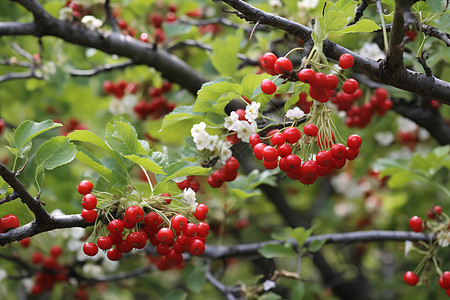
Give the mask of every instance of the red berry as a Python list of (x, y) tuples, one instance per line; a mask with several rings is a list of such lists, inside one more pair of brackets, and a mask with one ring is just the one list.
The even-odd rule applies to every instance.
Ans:
[(342, 87), (342, 89), (345, 93), (349, 94), (353, 94), (358, 88), (359, 86), (358, 82), (354, 79), (352, 78), (348, 78), (344, 83)]
[(261, 83), (260, 88), (261, 86), (261, 91), (266, 94), (268, 94), (270, 95), (275, 93), (277, 89), (277, 88), (276, 84), (269, 79), (264, 79)]
[(107, 224), (108, 231), (112, 234), (121, 234), (124, 229), (124, 225), (122, 221), (123, 220), (115, 219), (111, 221), (110, 221), (108, 225)]
[(255, 133), (254, 133), (252, 134), (251, 134), (249, 138), (249, 142), (252, 148), (256, 146), (255, 145), (261, 142), (261, 140), (259, 134)]
[(274, 146), (280, 146), (284, 144), (286, 140), (286, 138), (284, 134), (280, 132), (277, 132), (270, 138), (271, 142)]
[(318, 127), (316, 125), (309, 123), (310, 124), (306, 124), (303, 129), (304, 134), (315, 137), (318, 133)]
[(116, 249), (110, 249), (109, 251), (108, 249), (107, 255), (108, 259), (112, 261), (117, 261), (121, 259), (122, 255), (123, 254)]
[(163, 243), (167, 245), (171, 245), (173, 243), (174, 239), (174, 233), (171, 229), (167, 228), (162, 228), (158, 231), (157, 236), (157, 238), (160, 243)]
[(197, 239), (192, 239), (190, 243), (188, 245), (188, 250), (192, 255), (197, 256), (203, 254), (203, 253), (205, 249), (205, 245), (201, 240)]
[(388, 97), (388, 93), (386, 89), (384, 88), (377, 88), (374, 94), (378, 102), (384, 101)]
[(143, 220), (145, 214), (143, 209), (139, 206), (135, 205), (128, 207), (125, 212), (125, 218), (130, 222), (134, 224), (135, 224)]
[(292, 153), (292, 147), (287, 144), (283, 144), (277, 148), (278, 152), (278, 155), (281, 157), (285, 157)]
[(111, 248), (113, 244), (113, 240), (111, 237), (107, 236), (100, 236), (97, 240), (97, 244), (100, 249), (103, 250), (107, 250)]
[(278, 153), (277, 149), (271, 146), (266, 146), (263, 150), (262, 148), (261, 154), (265, 162), (272, 162), (276, 160), (278, 157)]
[(138, 249), (142, 249), (145, 247), (147, 240), (147, 239), (146, 235), (141, 232), (137, 231), (139, 232), (133, 232), (127, 235), (129, 236), (126, 237), (126, 241), (131, 244), (133, 248)]
[(433, 212), (438, 215), (440, 215), (442, 212), (442, 207), (438, 205), (437, 205), (433, 207)]
[(316, 161), (319, 166), (321, 166), (326, 167), (331, 166), (331, 161), (333, 157), (333, 156), (330, 151), (324, 150), (320, 151), (319, 151), (316, 156)]
[(31, 254), (31, 259), (32, 263), (37, 264), (41, 263), (43, 260), (43, 256), (41, 252), (33, 252), (32, 256)]
[(355, 134), (353, 134), (349, 136), (347, 140), (347, 147), (353, 150), (356, 150), (360, 148), (362, 143), (362, 140), (360, 136)]
[(299, 71), (298, 76), (299, 80), (305, 83), (311, 84), (315, 79), (315, 71), (311, 69), (303, 69)]
[(109, 80), (107, 80), (103, 82), (103, 89), (106, 95), (107, 94), (114, 93), (115, 89), (115, 86), (113, 82)]
[(91, 192), (93, 188), (93, 184), (89, 181), (87, 180), (83, 180), (79, 183), (78, 187), (78, 191), (81, 195), (85, 195), (90, 193)]
[(51, 256), (55, 258), (59, 257), (62, 253), (63, 251), (61, 247), (57, 245), (53, 245), (52, 247), (51, 245), (50, 252)]
[(442, 276), (443, 283), (450, 288), (450, 273), (449, 271), (445, 271)]
[(186, 217), (185, 216), (181, 214), (178, 214), (174, 216), (170, 219), (171, 226), (175, 231), (180, 232), (183, 230), (188, 222)]
[(417, 275), (414, 273), (410, 271), (407, 271), (404, 275), (404, 281), (409, 285), (414, 286), (418, 283), (419, 279)]
[(290, 173), (295, 171), (299, 169), (301, 164), (301, 158), (294, 154), (290, 154), (290, 155), (280, 159), (279, 166), (281, 170), (287, 173)]
[(183, 227), (183, 235), (187, 236), (188, 237), (193, 237), (196, 233), (197, 229), (198, 229), (196, 224), (194, 223), (187, 223), (185, 227), (184, 229)]
[(87, 210), (91, 210), (95, 208), (97, 205), (97, 199), (94, 195), (90, 194), (87, 194), (83, 196), (82, 201), (81, 203), (83, 208)]
[(12, 214), (10, 214), (3, 216), (0, 220), (0, 228), (3, 232), (8, 230), (11, 229), (19, 227), (19, 221), (16, 215)]
[(424, 229), (422, 224), (422, 220), (421, 218), (417, 216), (412, 216), (409, 221), (409, 225), (412, 230), (416, 232), (420, 232)]
[(339, 82), (338, 78), (333, 74), (329, 74), (327, 75), (326, 76), (326, 89), (330, 90), (334, 90), (338, 86)]
[(310, 83), (311, 87), (322, 90), (325, 90), (327, 85), (327, 81), (326, 76), (324, 73), (318, 72), (316, 73), (315, 74), (315, 78), (311, 84)]
[(275, 69), (274, 66), (275, 62), (277, 59), (276, 55), (271, 52), (268, 52), (264, 54), (263, 55), (261, 58), (261, 66), (270, 73), (275, 73)]
[(339, 59), (339, 67), (341, 67), (343, 69), (348, 69), (352, 67), (354, 63), (354, 59), (353, 56), (347, 53), (345, 53), (341, 55)]
[(346, 149), (346, 153), (345, 153), (347, 161), (348, 160), (354, 160), (359, 154), (359, 149), (351, 149), (347, 147)]
[(96, 244), (89, 242), (88, 242), (83, 245), (83, 251), (86, 255), (91, 256), (95, 256), (98, 252), (98, 248)]
[(292, 63), (288, 58), (284, 57), (280, 57), (275, 61), (274, 66), (275, 72), (279, 73), (277, 74), (282, 74), (286, 72), (290, 72), (291, 71), (293, 67)]
[(210, 227), (207, 223), (203, 222), (201, 222), (197, 224), (197, 236), (202, 237), (206, 237), (209, 233)]
[(31, 241), (30, 237), (25, 237), (27, 238), (24, 238), (20, 240), (19, 241), (20, 245), (24, 248), (30, 247), (29, 246), (31, 242)]
[(331, 154), (332, 154), (335, 159), (344, 159), (346, 154), (346, 148), (343, 144), (339, 143), (338, 144), (334, 144), (330, 149)]
[(344, 167), (346, 163), (346, 157), (345, 157), (341, 159), (336, 159), (334, 156), (331, 161), (331, 167), (334, 169), (339, 169)]
[(238, 169), (239, 167), (239, 163), (237, 159), (233, 156), (231, 156), (227, 161), (224, 166), (224, 170), (227, 171), (233, 171)]
[(97, 217), (97, 212), (94, 210), (89, 210), (83, 209), (81, 213), (81, 215), (86, 222), (88, 223), (92, 223), (96, 221)]
[(197, 220), (202, 221), (206, 219), (208, 211), (209, 211), (208, 207), (204, 204), (198, 204), (196, 209), (193, 215)]
[(263, 160), (263, 164), (265, 168), (270, 170), (275, 169), (278, 165), (278, 160), (270, 161), (271, 162)]
[(253, 151), (256, 158), (260, 160), (262, 160), (263, 159), (262, 154), (262, 150), (268, 145), (266, 145), (263, 143), (259, 143), (257, 144), (253, 147)]
[(292, 144), (297, 142), (300, 138), (301, 137), (301, 133), (299, 129), (295, 127), (289, 127), (285, 129), (284, 129), (283, 133), (286, 138), (287, 141)]

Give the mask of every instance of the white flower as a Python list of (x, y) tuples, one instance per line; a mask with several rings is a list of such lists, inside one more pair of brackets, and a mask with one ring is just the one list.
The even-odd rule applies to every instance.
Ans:
[(273, 288), (275, 288), (276, 285), (274, 281), (270, 280), (266, 280), (263, 284), (264, 291), (267, 291)]
[(208, 147), (209, 147), (210, 142), (209, 139), (209, 135), (207, 134), (202, 134), (204, 135), (199, 135), (195, 137), (194, 136), (194, 141), (198, 150), (200, 150), (200, 151)]
[(249, 138), (251, 135), (251, 134), (255, 133), (257, 129), (257, 125), (256, 122), (249, 123), (245, 121), (241, 121), (240, 123), (241, 127), (237, 130), (237, 134), (238, 138), (247, 143), (249, 142)]
[(103, 274), (102, 269), (100, 266), (92, 264), (85, 264), (82, 268), (82, 269), (85, 274), (89, 274), (91, 276), (98, 276)]
[(249, 104), (246, 106), (245, 113), (245, 118), (250, 122), (254, 122), (258, 117), (259, 113), (259, 109), (261, 105), (261, 103), (257, 102), (251, 102), (251, 104)]
[(225, 141), (221, 144), (220, 153), (220, 162), (223, 166), (225, 164), (228, 159), (232, 156), (232, 152), (231, 149), (232, 145), (230, 142), (226, 141)]
[(200, 124), (194, 124), (191, 130), (191, 134), (194, 138), (199, 135), (204, 133), (205, 132), (206, 124), (203, 122), (198, 123)]
[(0, 269), (0, 282), (4, 280), (6, 277), (7, 279), (7, 273), (4, 269)]
[(67, 21), (72, 22), (73, 20), (73, 9), (70, 7), (63, 7), (59, 12), (59, 19), (63, 21)]
[(225, 121), (223, 125), (224, 127), (225, 128), (229, 130), (236, 131), (237, 127), (237, 125), (239, 122), (239, 115), (234, 111), (233, 111), (229, 114), (231, 115), (227, 117), (223, 120)]
[(437, 234), (438, 244), (442, 247), (446, 247), (450, 245), (450, 231), (445, 232), (443, 231), (442, 231)]
[(206, 141), (207, 146), (206, 144), (205, 148), (211, 151), (214, 151), (216, 149), (217, 143), (219, 137), (216, 135), (209, 135)]
[(190, 188), (187, 188), (183, 190), (183, 198), (188, 206), (192, 206), (196, 204), (196, 195), (195, 191)]
[(85, 234), (85, 230), (82, 228), (78, 227), (74, 227), (70, 229), (70, 235), (73, 239), (78, 240), (80, 240), (84, 235)]
[(398, 117), (397, 119), (397, 123), (398, 129), (399, 131), (408, 133), (417, 131), (419, 129), (418, 125), (414, 122), (406, 118), (402, 117)]
[(392, 132), (380, 132), (375, 134), (375, 140), (382, 146), (387, 146), (393, 143), (395, 139), (394, 133), (393, 135)]
[(361, 55), (376, 61), (380, 59), (383, 59), (385, 56), (384, 52), (379, 48), (378, 44), (374, 43), (368, 43), (366, 42), (360, 50), (359, 53)]
[(87, 28), (91, 30), (95, 30), (101, 27), (103, 23), (102, 21), (98, 19), (91, 15), (85, 15), (81, 20), (81, 21)]
[(282, 5), (281, 1), (279, 0), (269, 0), (269, 4), (272, 8), (276, 9), (281, 7)]
[(298, 119), (302, 118), (305, 114), (299, 107), (294, 107), (293, 109), (289, 109), (286, 113), (286, 118), (294, 119)]

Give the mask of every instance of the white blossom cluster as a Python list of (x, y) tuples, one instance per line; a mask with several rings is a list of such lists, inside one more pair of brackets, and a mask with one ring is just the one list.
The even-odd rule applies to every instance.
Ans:
[(103, 24), (104, 23), (100, 20), (91, 15), (85, 15), (81, 20), (81, 21), (88, 29), (92, 30), (96, 30), (102, 26)]
[(193, 208), (193, 210), (194, 212), (198, 204), (196, 201), (196, 195), (195, 191), (191, 188), (187, 188), (183, 190), (183, 199), (186, 205)]
[(63, 7), (59, 12), (59, 19), (63, 21), (73, 22), (73, 9), (70, 7)]
[(448, 231), (446, 232), (442, 231), (437, 234), (438, 244), (442, 247), (446, 247), (450, 245), (450, 232)]
[(376, 61), (385, 57), (385, 55), (384, 53), (376, 43), (367, 43), (367, 41), (359, 51), (359, 54), (366, 57)]
[(239, 116), (235, 111), (231, 112), (230, 116), (226, 117), (223, 126), (227, 129), (231, 131), (235, 131), (237, 133), (237, 137), (244, 142), (249, 142), (249, 138), (251, 134), (256, 133), (257, 127), (256, 119), (258, 118), (259, 113), (259, 109), (262, 104), (255, 102), (251, 102), (253, 103), (247, 105), (245, 111), (245, 116), (246, 120), (239, 120)]
[(138, 98), (136, 95), (132, 94), (127, 94), (121, 99), (119, 99), (115, 97), (112, 98), (109, 104), (109, 110), (111, 114), (116, 115), (126, 114), (132, 116), (134, 116), (134, 108), (138, 102)]
[(286, 112), (285, 117), (289, 119), (293, 119), (295, 121), (301, 119), (305, 114), (299, 107), (295, 107), (292, 109), (290, 109)]

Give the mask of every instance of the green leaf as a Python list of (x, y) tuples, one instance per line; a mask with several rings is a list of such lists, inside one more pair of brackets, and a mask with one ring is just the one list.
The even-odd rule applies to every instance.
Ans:
[(74, 144), (70, 142), (70, 138), (63, 136), (57, 136), (59, 137), (54, 137), (44, 143), (37, 149), (36, 154), (35, 160), (38, 167), (42, 167), (48, 170), (52, 170), (57, 167), (68, 163), (72, 161), (75, 157), (77, 152)]
[(405, 170), (397, 172), (391, 176), (388, 182), (388, 186), (392, 188), (402, 188), (404, 187), (410, 183), (415, 180), (420, 179), (420, 176), (408, 170)]
[(76, 141), (85, 142), (92, 144), (106, 151), (110, 154), (116, 154), (112, 150), (99, 136), (92, 132), (87, 130), (76, 130), (67, 135), (72, 141)]
[(284, 106), (285, 113), (286, 111), (290, 109), (292, 105), (296, 104), (298, 102), (300, 93), (303, 92), (307, 92), (309, 88), (309, 85), (307, 84), (302, 83), (300, 84), (295, 84), (294, 88), (294, 92), (291, 97), (291, 98), (287, 100)]
[(105, 136), (107, 141), (110, 146), (114, 151), (122, 155), (143, 154), (147, 154), (139, 141), (138, 142), (137, 133), (133, 127), (129, 123), (122, 121), (115, 121), (113, 124), (108, 123), (106, 129)]
[(372, 32), (377, 30), (381, 28), (373, 21), (368, 19), (362, 19), (357, 22), (357, 23), (341, 29), (333, 32), (334, 33), (342, 34), (343, 33), (349, 33), (368, 32)]
[(14, 132), (12, 143), (12, 147), (10, 148), (15, 148), (17, 152), (16, 153), (19, 157), (23, 157), (23, 154), (31, 148), (31, 140), (35, 137), (51, 129), (62, 126), (63, 125), (59, 123), (55, 123), (50, 120), (43, 121), (38, 123), (30, 120), (26, 120), (19, 125)]
[(217, 79), (219, 80), (206, 83), (202, 85), (202, 87), (198, 93), (198, 96), (193, 108), (193, 112), (206, 112), (210, 111), (216, 113), (222, 113), (225, 117), (226, 115), (224, 108), (232, 99), (240, 96), (243, 90), (242, 85), (230, 82), (230, 79), (224, 78)]
[(197, 263), (189, 273), (189, 275), (186, 279), (186, 285), (188, 289), (197, 293), (199, 293), (203, 288), (206, 282), (205, 271), (205, 267), (203, 264)]
[(172, 291), (165, 296), (164, 299), (165, 300), (185, 300), (187, 298), (187, 294), (185, 292), (178, 290), (174, 290), (176, 291)]
[(189, 162), (179, 162), (172, 164), (167, 168), (163, 169), (168, 176), (161, 180), (160, 181), (157, 177), (158, 182), (163, 183), (169, 180), (174, 178), (192, 175), (197, 175), (201, 176), (205, 175), (209, 175), (210, 169), (212, 168), (204, 168), (202, 167)]
[(193, 125), (202, 121), (204, 117), (202, 113), (197, 113), (193, 111), (193, 106), (178, 106), (169, 114), (164, 117), (161, 127), (160, 131), (166, 130), (171, 127), (178, 127), (182, 121), (184, 127), (190, 129)]
[(238, 53), (240, 44), (243, 38), (243, 30), (238, 30), (232, 35), (227, 35), (225, 39), (216, 39), (212, 44), (212, 51), (210, 54), (211, 61), (216, 70), (223, 76), (232, 76), (236, 73), (239, 62)]
[[(283, 298), (279, 295), (275, 293), (271, 292), (267, 292), (269, 293), (265, 293), (257, 298), (259, 300), (282, 300)], [(292, 299), (294, 299), (293, 297)]]
[(268, 258), (281, 257), (294, 256), (298, 254), (291, 248), (293, 247), (289, 245), (275, 244), (267, 244), (257, 250), (263, 257)]
[(299, 281), (299, 283), (298, 281), (294, 287), (293, 286), (291, 297), (292, 299), (301, 300), (304, 298), (305, 294), (305, 287), (303, 282)]
[(294, 238), (295, 239), (297, 243), (299, 248), (303, 247), (303, 246), (307, 239), (311, 235), (312, 231), (312, 229), (305, 230), (305, 228), (301, 227), (300, 227), (293, 229), (290, 233), (290, 237)]
[(155, 174), (165, 174), (161, 167), (157, 164), (151, 160), (151, 158), (146, 155), (140, 154), (136, 154), (138, 155), (122, 155), (126, 158), (143, 167), (147, 170)]
[(25, 204), (24, 204), (18, 200), (14, 200), (16, 201), (12, 201), (4, 203), (0, 206), (0, 216), (4, 216), (8, 214), (12, 214), (16, 215), (19, 220), (19, 225), (22, 226), (34, 220), (34, 216)]
[(326, 242), (326, 240), (324, 239), (320, 240), (314, 240), (310, 243), (308, 244), (307, 249), (310, 252), (316, 252), (320, 250)]
[(81, 146), (77, 146), (77, 153), (75, 158), (79, 161), (92, 169), (105, 179), (108, 181), (110, 180), (112, 173), (108, 168), (104, 166), (88, 151)]
[(270, 78), (272, 76), (266, 73), (260, 74), (255, 74), (251, 73), (244, 77), (241, 83), (243, 89), (242, 94), (244, 96), (250, 100), (253, 96), (253, 92), (260, 87), (262, 80)]

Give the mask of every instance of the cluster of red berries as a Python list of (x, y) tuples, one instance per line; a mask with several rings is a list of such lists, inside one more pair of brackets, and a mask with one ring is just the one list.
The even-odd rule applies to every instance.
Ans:
[[(409, 227), (415, 232), (422, 232), (426, 227), (426, 222), (424, 222), (421, 218), (417, 216), (414, 216), (410, 218), (409, 223)], [(441, 216), (442, 212), (442, 207), (438, 205), (432, 207), (432, 208), (427, 210), (427, 217), (430, 219), (434, 219)]]
[(4, 233), (11, 229), (19, 227), (19, 221), (17, 216), (13, 214), (9, 214), (0, 218), (0, 233)]
[(84, 14), (84, 8), (82, 4), (76, 1), (68, 0), (67, 0), (65, 4), (65, 7), (69, 7), (72, 8), (72, 15), (77, 19), (81, 19)]
[(145, 120), (149, 115), (154, 119), (158, 119), (173, 111), (176, 106), (174, 102), (168, 100), (164, 97), (164, 93), (170, 92), (172, 89), (172, 84), (165, 80), (160, 88), (152, 87), (148, 88), (148, 94), (151, 98), (151, 101), (140, 100), (134, 108), (135, 113), (139, 116), (140, 119)]
[(307, 101), (308, 94), (305, 92), (301, 92), (299, 95), (299, 99), (296, 104), (305, 114), (309, 114), (311, 110), (312, 104), (313, 106), (313, 101)]
[(260, 57), (259, 62), (260, 66), (268, 73), (272, 75), (282, 74), (290, 72), (293, 68), (293, 64), (292, 63), (288, 58), (284, 57), (282, 57), (278, 58), (275, 54), (271, 52), (267, 52)]
[[(446, 290), (446, 295), (450, 297), (450, 272), (448, 271), (444, 271), (441, 277), (439, 277), (438, 282), (439, 286), (445, 290)], [(417, 285), (419, 281), (419, 279), (418, 275), (411, 271), (407, 271), (404, 275), (404, 280), (406, 284), (413, 286)]]
[(46, 257), (40, 252), (34, 252), (31, 257), (31, 262), (36, 265), (40, 265), (42, 268), (36, 275), (34, 279), (34, 283), (30, 292), (34, 295), (41, 294), (46, 291), (50, 291), (54, 286), (57, 282), (63, 282), (67, 281), (68, 277), (68, 269), (64, 266), (59, 263), (58, 259), (63, 252), (62, 247), (54, 245), (50, 249), (50, 255)]
[(97, 205), (97, 199), (91, 192), (93, 188), (93, 184), (88, 180), (83, 180), (79, 183), (78, 187), (78, 191), (83, 197), (81, 203), (83, 208), (81, 214), (81, 215), (86, 222), (91, 223), (95, 222), (97, 218), (97, 212), (95, 209)]
[(224, 182), (228, 182), (232, 181), (236, 179), (238, 173), (239, 163), (237, 159), (233, 156), (232, 155), (220, 169), (213, 172), (208, 178), (208, 182), (211, 187), (216, 188), (222, 186)]
[(200, 188), (200, 183), (196, 180), (196, 176), (192, 175), (190, 175), (184, 180), (176, 183), (177, 187), (182, 191), (188, 188), (191, 188), (194, 192), (198, 192)]
[(355, 127), (364, 128), (369, 124), (375, 112), (380, 116), (384, 115), (389, 110), (393, 107), (393, 102), (388, 97), (387, 89), (381, 88), (377, 88), (373, 96), (370, 97), (370, 101), (365, 103), (360, 106), (354, 105), (355, 101), (359, 99), (363, 96), (363, 92), (359, 88), (354, 94), (348, 94), (340, 92), (336, 93), (332, 99), (331, 98), (332, 103), (336, 104), (338, 110), (346, 112), (347, 117), (345, 121), (346, 125), (350, 127)]
[[(177, 20), (176, 10), (177, 12), (177, 7), (174, 3), (170, 3), (167, 7), (161, 7), (161, 6), (154, 10), (155, 11), (148, 16), (148, 25), (152, 26), (155, 28), (153, 36), (155, 43), (163, 43), (165, 40), (165, 34), (162, 27), (164, 21), (165, 22), (170, 24)], [(148, 42), (148, 33), (141, 33), (140, 40), (144, 42)], [(165, 19), (160, 12), (164, 12), (162, 11), (166, 11)]]
[(115, 83), (109, 80), (107, 80), (103, 82), (103, 90), (106, 95), (113, 94), (116, 98), (121, 99), (122, 99), (125, 94), (126, 90), (130, 93), (134, 94), (136, 93), (138, 88), (137, 84), (133, 83), (127, 83), (127, 82), (123, 80), (119, 80), (119, 81)]
[[(293, 153), (293, 148), (297, 146), (302, 134), (298, 128), (294, 127), (288, 127), (282, 131), (269, 132), (271, 146), (261, 142), (261, 137), (255, 133), (250, 136), (249, 142), (253, 149), (254, 154), (257, 159), (262, 160), (265, 168), (270, 169), (274, 169), (278, 167), (288, 175), (291, 179), (298, 180), (304, 184), (313, 184), (319, 176), (323, 177), (331, 173), (333, 169), (338, 169), (343, 167), (347, 160), (352, 160), (356, 158), (359, 153), (359, 149), (362, 143), (362, 138), (354, 134), (349, 136), (347, 142), (347, 147), (340, 143), (332, 144), (331, 140), (328, 144), (324, 134), (321, 139), (319, 135), (318, 143), (319, 149), (323, 149), (316, 154), (315, 159), (310, 159), (303, 162), (299, 156)], [(310, 139), (316, 138), (319, 130), (316, 125), (308, 123), (303, 127), (303, 134)], [(325, 149), (330, 148), (330, 150)]]

